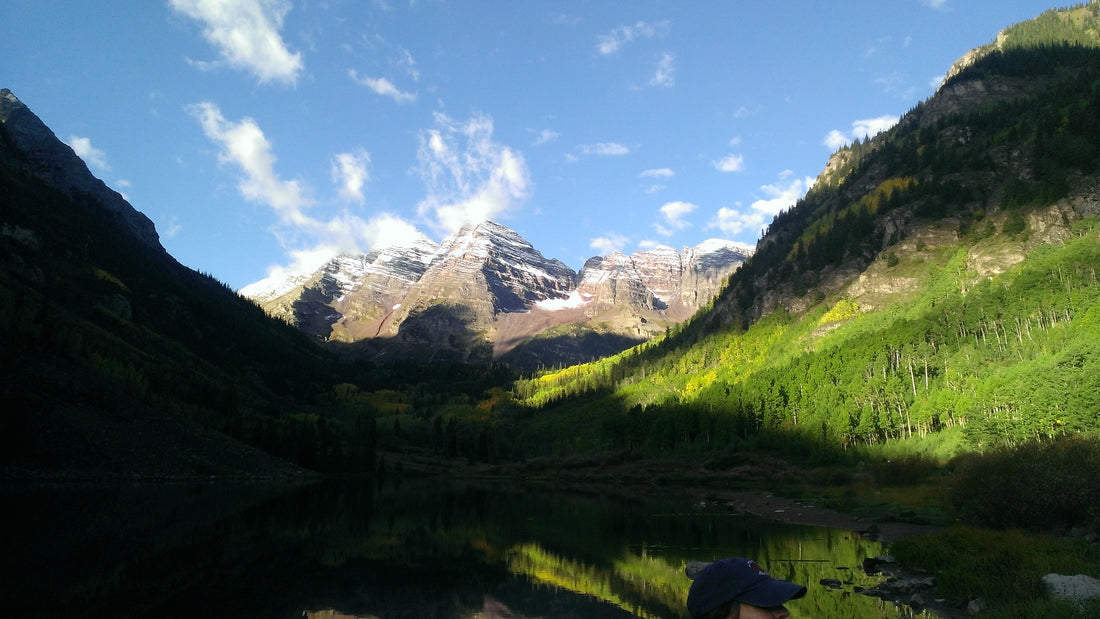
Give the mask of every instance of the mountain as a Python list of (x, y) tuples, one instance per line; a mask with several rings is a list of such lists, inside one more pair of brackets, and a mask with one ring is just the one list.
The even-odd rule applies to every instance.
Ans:
[(91, 174), (86, 165), (69, 146), (60, 141), (48, 127), (8, 89), (4, 88), (0, 92), (0, 122), (5, 126), (9, 149), (7, 165), (24, 169), (51, 186), (72, 197), (87, 199), (144, 244), (160, 250), (159, 237), (151, 220), (128, 204), (123, 197)]
[(373, 468), (373, 449), (362, 426), (357, 438), (341, 436), (342, 428), (336, 421), (320, 421), (316, 393), (331, 393), (333, 384), (350, 372), (292, 327), (266, 316), (259, 308), (214, 279), (179, 264), (160, 245), (152, 222), (102, 183), (10, 90), (0, 92), (0, 310), (0, 475), (6, 479), (172, 479), (201, 477), (298, 478), (342, 460), (352, 470)]
[(293, 324), (317, 338), (350, 341), (377, 336), (382, 332), (384, 322), (408, 294), (413, 285), (421, 279), (440, 248), (424, 235), (420, 234), (413, 238), (400, 240), (365, 254), (336, 256), (314, 273), (271, 277), (241, 289), (240, 293), (262, 305), (270, 315)]
[[(426, 468), (469, 462), (534, 462), (538, 456), (567, 456), (575, 462), (619, 462), (621, 457), (677, 457), (710, 471), (768, 479), (769, 469), (743, 450), (767, 450), (834, 463), (907, 451), (940, 457), (1100, 430), (1100, 49), (1041, 36), (1042, 44), (983, 51), (888, 131), (837, 151), (803, 200), (774, 219), (752, 255), (727, 278), (713, 271), (723, 261), (720, 243), (678, 252), (665, 248), (593, 259), (575, 276), (496, 223), (468, 228), (437, 246), (421, 238), (332, 262), (316, 277), (255, 287), (282, 304), (284, 316), (307, 316), (314, 339), (213, 279), (179, 264), (161, 248), (147, 219), (99, 183), (13, 94), (3, 90), (0, 117), (0, 428), (0, 474), (9, 479), (300, 477), (305, 470), (365, 474), (382, 469), (381, 455)], [(1066, 23), (1086, 41), (1100, 31), (1100, 5), (1092, 2), (1013, 27), (1014, 36), (1034, 37)], [(443, 362), (493, 358), (495, 345), (518, 367), (536, 367), (544, 358), (578, 359), (597, 350), (611, 355), (594, 363), (543, 371), (519, 381), (503, 366)], [(316, 335), (355, 337), (355, 311), (380, 337), (317, 347)], [(666, 330), (653, 315), (666, 321), (667, 332), (623, 352), (632, 335)], [(697, 303), (702, 307), (684, 323), (672, 324), (675, 310)], [(720, 289), (711, 303), (684, 290)], [(434, 364), (375, 363), (426, 357), (435, 354)]]
[(410, 241), (374, 250), (367, 254), (338, 256), (315, 273), (263, 280), (240, 290), (271, 313), (323, 341), (340, 343), (342, 352), (368, 358), (475, 362), (486, 363), (496, 359), (524, 368), (579, 362), (616, 352), (663, 332), (671, 324), (682, 321), (713, 298), (728, 277), (753, 252), (752, 246), (715, 239), (679, 252), (664, 246), (626, 256), (620, 253), (590, 259), (578, 274), (558, 260), (548, 259), (513, 230), (491, 221), (467, 226), (437, 246), (422, 235)]
[(538, 428), (512, 437), (513, 444), (546, 445), (558, 431), (582, 438), (546, 451), (569, 454), (586, 449), (722, 453), (753, 445), (823, 456), (857, 449), (875, 453), (921, 453), (943, 459), (961, 453), (1100, 431), (1100, 278), (1100, 9), (1100, 2), (1054, 11), (1008, 29), (994, 43), (967, 54), (933, 96), (906, 113), (892, 129), (834, 153), (807, 196), (771, 221), (753, 256), (732, 276), (712, 304), (666, 336), (599, 362), (540, 374), (515, 386), (518, 404), (539, 418)]

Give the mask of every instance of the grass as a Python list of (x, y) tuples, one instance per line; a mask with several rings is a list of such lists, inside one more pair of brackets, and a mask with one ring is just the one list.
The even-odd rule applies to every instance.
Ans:
[[(983, 597), (989, 605), (990, 617), (1100, 616), (1080, 614), (1078, 609), (1072, 608), (1073, 614), (1061, 614), (1067, 605), (1058, 601), (1048, 599), (1041, 577), (1050, 573), (1073, 575), (1078, 573), (1100, 578), (1100, 547), (1081, 538), (1058, 537), (1013, 530), (1000, 531), (961, 525), (950, 527), (929, 535), (902, 539), (892, 544), (891, 551), (901, 563), (909, 567), (929, 570), (936, 574), (939, 594), (964, 601)], [(1100, 612), (1100, 603), (1093, 607)]]
[(970, 454), (953, 459), (944, 467), (932, 467), (920, 457), (873, 465), (867, 477), (869, 482), (891, 481), (875, 494), (884, 504), (937, 506), (946, 517), (959, 523), (933, 534), (897, 540), (890, 550), (904, 566), (936, 573), (938, 594), (964, 602), (983, 597), (989, 606), (983, 617), (1100, 617), (1100, 599), (1082, 607), (1049, 598), (1041, 579), (1045, 574), (1086, 575), (1100, 579), (1100, 547), (1093, 532), (1100, 530), (1100, 518), (1095, 499), (1100, 491), (1100, 439), (1086, 437), (1067, 437), (1023, 444), (983, 454)]
[(1022, 618), (1100, 617), (1100, 599), (1082, 606), (1049, 598), (1041, 579), (1045, 574), (1086, 575), (1100, 579), (1100, 545), (1095, 534), (1100, 531), (1100, 514), (1095, 501), (1100, 484), (1100, 439), (1078, 436), (1023, 444), (981, 454), (968, 454), (942, 462), (924, 455), (877, 452), (842, 471), (836, 466), (807, 471), (804, 484), (784, 488), (787, 495), (824, 497), (826, 507), (886, 520), (939, 524), (954, 523), (935, 533), (896, 540), (889, 550), (905, 567), (935, 573), (938, 597), (948, 598), (962, 606), (978, 597), (986, 600), (987, 608), (981, 615), (992, 619)]

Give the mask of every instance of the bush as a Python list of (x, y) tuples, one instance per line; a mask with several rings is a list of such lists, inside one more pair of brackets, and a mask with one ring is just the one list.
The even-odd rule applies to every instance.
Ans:
[[(1053, 607), (1046, 600), (1046, 591), (1041, 579), (1047, 573), (1075, 574), (1082, 573), (1097, 576), (1100, 572), (1100, 549), (1078, 539), (1039, 536), (1018, 531), (994, 531), (956, 525), (930, 535), (904, 538), (891, 545), (891, 551), (904, 566), (934, 571), (937, 577), (938, 594), (968, 600), (983, 596), (989, 601), (992, 613), (987, 616), (1047, 616), (1040, 614), (1023, 613), (1003, 615), (999, 611), (1019, 611), (1021, 606), (1042, 600), (1045, 611)], [(1075, 616), (1057, 614), (1053, 616)]]
[(1004, 234), (1012, 236), (1024, 231), (1027, 227), (1026, 221), (1021, 212), (1017, 209), (1012, 209), (1006, 216), (1002, 229)]
[(950, 500), (961, 518), (968, 523), (997, 528), (1020, 528), (1033, 531), (1065, 531), (1073, 527), (1100, 528), (1100, 441), (1094, 438), (1078, 437), (1062, 437), (1049, 442), (1032, 442), (981, 455), (973, 454), (959, 457), (954, 462), (954, 472), (950, 490)]
[(934, 460), (921, 454), (873, 462), (871, 470), (872, 477), (876, 483), (891, 485), (902, 485), (919, 483), (937, 471), (939, 466)]

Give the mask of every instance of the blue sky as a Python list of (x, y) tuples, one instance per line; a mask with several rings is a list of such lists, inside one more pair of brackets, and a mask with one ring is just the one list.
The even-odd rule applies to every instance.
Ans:
[(239, 288), (285, 269), (314, 267), (336, 252), (362, 250), (406, 236), (411, 225), (437, 242), (464, 222), (489, 218), (515, 229), (543, 253), (578, 269), (590, 256), (663, 244), (679, 248), (717, 237), (754, 244), (776, 211), (793, 206), (840, 144), (879, 131), (929, 95), (954, 60), (972, 48), (991, 41), (1000, 29), (1062, 4), (1027, 0), (748, 0), (717, 2), (527, 2), (464, 0), (249, 0), (89, 1), (3, 0), (0, 4), (0, 86), (9, 88), (87, 161), (90, 169), (154, 221), (164, 246), (181, 262)]

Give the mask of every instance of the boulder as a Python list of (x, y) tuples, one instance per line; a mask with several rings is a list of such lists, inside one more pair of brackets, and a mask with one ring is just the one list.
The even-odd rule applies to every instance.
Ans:
[(1052, 573), (1042, 577), (1043, 582), (1051, 597), (1079, 603), (1094, 600), (1100, 600), (1100, 580), (1082, 574), (1074, 575), (1061, 575)]

